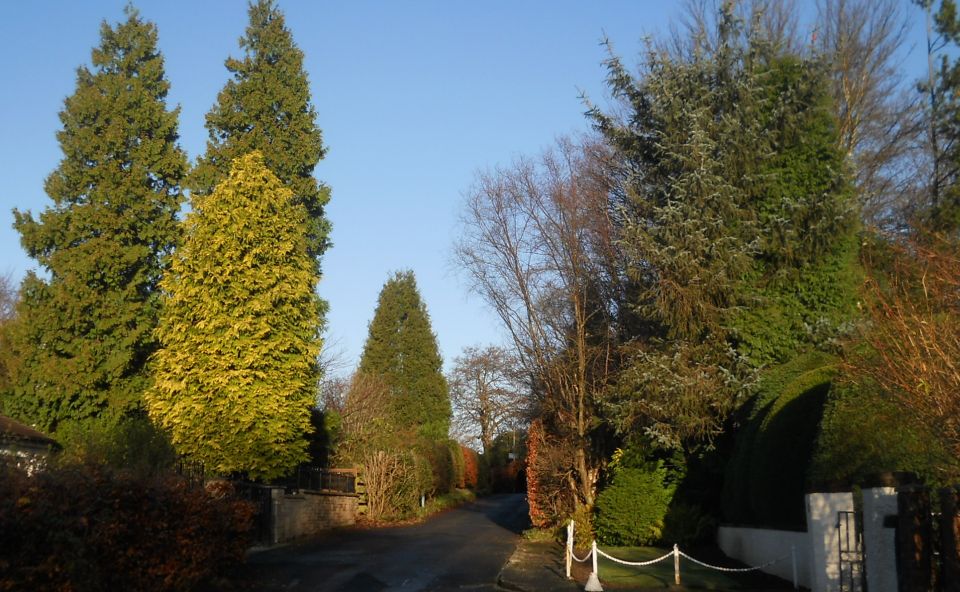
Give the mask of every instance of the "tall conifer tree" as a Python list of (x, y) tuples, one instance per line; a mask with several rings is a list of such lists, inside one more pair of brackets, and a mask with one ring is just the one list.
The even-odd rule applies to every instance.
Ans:
[(229, 177), (207, 196), (193, 196), (193, 211), (186, 217), (184, 243), (173, 257), (170, 271), (163, 280), (164, 308), (158, 332), (162, 347), (156, 355), (154, 388), (147, 392), (148, 411), (170, 432), (176, 449), (220, 473), (244, 473), (254, 479), (269, 479), (287, 474), (299, 463), (307, 460), (305, 433), (310, 431), (310, 408), (314, 400), (320, 324), (319, 299), (314, 290), (312, 261), (307, 252), (305, 211), (266, 166), (259, 152), (237, 159)]
[(190, 189), (198, 193), (208, 193), (227, 176), (233, 159), (256, 150), (261, 151), (266, 164), (294, 194), (296, 201), (306, 208), (310, 255), (318, 260), (329, 245), (329, 224), (324, 215), (324, 206), (329, 201), (330, 188), (317, 182), (313, 175), (315, 167), (325, 154), (321, 131), (316, 123), (316, 112), (311, 102), (308, 78), (303, 66), (304, 55), (296, 45), (280, 11), (273, 0), (257, 0), (249, 6), (249, 24), (239, 44), (245, 54), (242, 59), (228, 58), (225, 64), (232, 76), (220, 93), (216, 103), (207, 115), (206, 124), (209, 134), (206, 152), (198, 161), (190, 179)]
[(442, 372), (442, 361), (426, 308), (422, 301), (412, 271), (396, 273), (384, 286), (380, 294), (376, 311), (370, 326), (359, 367), (360, 373), (380, 377), (392, 391), (393, 423), (397, 430), (411, 429), (418, 436), (437, 442), (445, 442), (448, 437), (451, 409), (447, 384)]
[(725, 413), (733, 408), (756, 368), (785, 362), (795, 355), (830, 343), (853, 317), (858, 273), (857, 214), (823, 72), (816, 63), (777, 53), (762, 29), (742, 31), (731, 4), (725, 4), (718, 21), (717, 44), (676, 54), (651, 52), (641, 79), (634, 78), (615, 56), (608, 61), (610, 88), (626, 107), (624, 119), (592, 111), (594, 122), (612, 148), (618, 164), (622, 246), (634, 295), (626, 307), (639, 319), (637, 332), (628, 336), (638, 352), (622, 371), (617, 399), (622, 432), (633, 433), (645, 426), (661, 445), (676, 447), (719, 434)]
[(47, 429), (55, 429), (60, 421), (98, 416), (106, 412), (122, 412), (138, 407), (147, 381), (146, 362), (157, 346), (153, 335), (159, 311), (157, 286), (165, 259), (178, 241), (177, 214), (181, 201), (180, 184), (186, 170), (186, 157), (176, 144), (178, 109), (168, 110), (165, 101), (169, 87), (157, 43), (157, 28), (128, 7), (124, 23), (101, 26), (101, 45), (92, 51), (92, 69), (82, 65), (77, 71), (77, 90), (67, 99), (60, 117), (64, 127), (57, 135), (64, 157), (44, 186), (53, 203), (35, 219), (31, 213), (15, 211), (15, 224), (26, 252), (48, 273), (27, 275), (22, 285), (18, 321), (12, 341), (18, 359), (12, 393), (3, 404), (4, 411)]

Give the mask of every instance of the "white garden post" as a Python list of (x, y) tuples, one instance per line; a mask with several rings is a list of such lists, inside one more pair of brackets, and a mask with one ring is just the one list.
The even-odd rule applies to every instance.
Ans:
[(574, 531), (574, 521), (570, 520), (567, 527), (567, 538), (565, 562), (566, 579), (571, 579), (571, 573), (573, 549)]
[(593, 539), (591, 550), (593, 571), (591, 573), (585, 587), (585, 592), (603, 592), (603, 589), (599, 581), (598, 572), (598, 557), (596, 541)]
[(593, 573), (599, 577), (598, 572), (598, 560), (597, 547), (595, 539), (592, 542), (592, 561)]
[(680, 559), (679, 548), (677, 544), (674, 544), (673, 549), (674, 560), (675, 578), (675, 585), (681, 585), (680, 566)]

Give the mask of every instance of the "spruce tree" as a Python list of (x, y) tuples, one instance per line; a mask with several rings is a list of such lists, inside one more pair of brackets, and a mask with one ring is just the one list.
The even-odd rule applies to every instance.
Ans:
[(329, 245), (329, 224), (324, 215), (324, 207), (329, 199), (330, 189), (313, 178), (314, 167), (325, 155), (321, 132), (316, 123), (316, 112), (311, 102), (309, 84), (303, 65), (304, 55), (294, 42), (283, 15), (272, 0), (257, 0), (249, 5), (249, 24), (239, 46), (246, 53), (242, 59), (228, 58), (225, 64), (232, 77), (220, 92), (216, 103), (207, 115), (206, 124), (209, 134), (205, 155), (199, 158), (188, 185), (196, 193), (208, 193), (227, 176), (233, 159), (255, 150), (261, 151), (266, 164), (294, 194), (296, 201), (306, 208), (310, 256), (318, 259)]
[(22, 284), (18, 318), (11, 340), (16, 358), (12, 392), (3, 403), (4, 411), (49, 431), (65, 420), (95, 417), (107, 412), (124, 412), (138, 407), (148, 382), (147, 361), (157, 346), (153, 335), (159, 310), (157, 285), (167, 256), (178, 241), (177, 215), (181, 201), (180, 184), (186, 170), (186, 157), (176, 144), (178, 110), (168, 110), (165, 101), (169, 87), (157, 43), (157, 28), (128, 7), (124, 23), (101, 26), (101, 45), (92, 51), (92, 68), (79, 67), (75, 93), (66, 99), (60, 118), (64, 127), (56, 134), (64, 157), (46, 181), (44, 189), (53, 202), (36, 219), (31, 213), (15, 211), (15, 228), (20, 232), (22, 245), (47, 273), (29, 273)]
[(163, 278), (164, 310), (157, 333), (162, 344), (155, 361), (155, 384), (146, 397), (149, 414), (170, 432), (176, 451), (205, 463), (207, 469), (222, 474), (241, 473), (258, 480), (283, 476), (307, 459), (305, 434), (310, 431), (310, 409), (314, 401), (320, 343), (320, 302), (315, 292), (313, 263), (307, 251), (305, 210), (267, 167), (261, 154), (255, 153), (236, 159), (230, 175), (209, 195), (193, 196), (192, 211), (186, 218), (183, 244), (172, 258), (169, 274)]
[(824, 75), (818, 64), (777, 53), (759, 29), (743, 33), (729, 4), (720, 15), (716, 46), (678, 54), (651, 52), (640, 80), (630, 75), (615, 56), (609, 60), (609, 85), (627, 108), (623, 119), (592, 111), (593, 119), (618, 160), (622, 241), (633, 298), (624, 306), (639, 318), (630, 337), (637, 352), (624, 369), (614, 401), (624, 434), (643, 428), (663, 445), (675, 447), (720, 433), (724, 415), (734, 407), (755, 368), (782, 362), (802, 352), (828, 343), (852, 317), (857, 281), (856, 212)]
[(391, 390), (392, 403), (392, 422), (396, 429), (435, 442), (445, 443), (448, 437), (451, 409), (447, 384), (442, 372), (442, 361), (426, 308), (422, 301), (412, 271), (397, 272), (388, 280), (381, 291), (359, 366), (361, 374), (381, 377)]

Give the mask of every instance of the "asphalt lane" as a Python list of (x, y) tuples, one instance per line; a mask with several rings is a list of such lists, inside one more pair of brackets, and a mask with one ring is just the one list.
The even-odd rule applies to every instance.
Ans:
[(299, 592), (304, 591), (430, 591), (453, 590), (493, 591), (498, 573), (515, 548), (521, 531), (529, 526), (526, 501), (522, 494), (491, 496), (443, 513), (417, 525), (369, 529), (354, 529), (332, 532), (311, 541), (259, 553), (251, 557), (241, 577), (247, 590)]

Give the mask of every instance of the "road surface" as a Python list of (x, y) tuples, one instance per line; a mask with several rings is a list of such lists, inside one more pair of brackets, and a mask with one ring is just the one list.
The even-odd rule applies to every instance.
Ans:
[(515, 548), (520, 531), (529, 526), (526, 501), (521, 493), (482, 498), (476, 502), (443, 513), (417, 525), (370, 529), (355, 529), (332, 532), (312, 541), (258, 553), (251, 557), (242, 574), (245, 590), (300, 592), (305, 591), (428, 591), (451, 590), (494, 591), (498, 573)]

